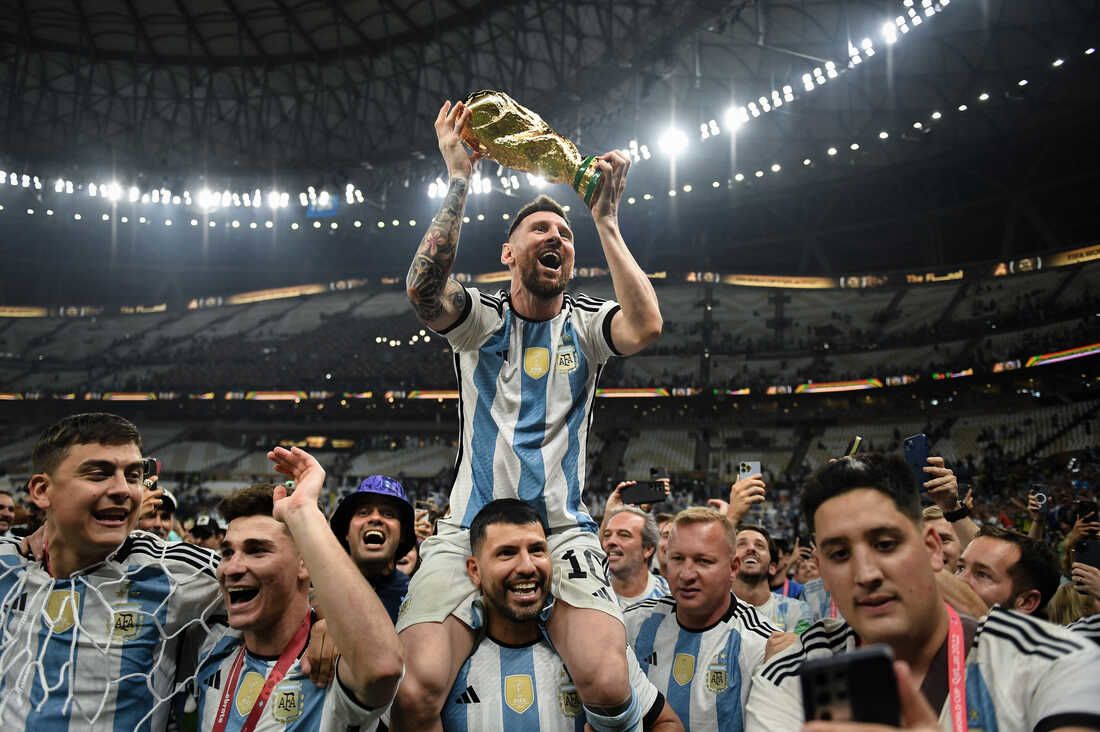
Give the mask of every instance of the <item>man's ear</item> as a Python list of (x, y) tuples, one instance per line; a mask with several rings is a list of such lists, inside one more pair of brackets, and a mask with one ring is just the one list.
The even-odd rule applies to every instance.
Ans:
[(30, 478), (27, 484), (27, 490), (30, 497), (37, 507), (44, 510), (48, 509), (50, 505), (50, 500), (46, 492), (52, 483), (49, 475), (45, 473), (37, 473)]
[(510, 266), (514, 260), (511, 246), (509, 242), (505, 241), (502, 245), (500, 260), (505, 266)]
[(467, 558), (466, 563), (466, 568), (467, 574), (472, 583), (480, 590), (481, 589), (480, 570), (476, 558), (472, 556)]
[(941, 571), (945, 565), (942, 546), (942, 542), (938, 533), (932, 525), (923, 524), (923, 539), (925, 546), (929, 553), (930, 562), (934, 571)]
[(303, 581), (308, 584), (311, 582), (310, 573), (303, 557), (299, 556), (299, 565), (297, 575), (299, 581)]
[(1013, 609), (1028, 615), (1034, 614), (1039, 608), (1041, 600), (1041, 593), (1036, 589), (1031, 589), (1018, 594), (1013, 601)]

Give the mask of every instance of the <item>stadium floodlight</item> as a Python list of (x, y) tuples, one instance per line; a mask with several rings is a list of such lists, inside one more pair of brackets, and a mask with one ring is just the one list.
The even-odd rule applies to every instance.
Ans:
[(1086, 55), (1093, 55), (1095, 52), (1095, 47), (1090, 47), (1084, 51), (1085, 56)]
[(313, 228), (318, 229), (322, 228), (321, 227), (321, 222), (319, 221), (314, 221), (313, 224)]
[(129, 222), (129, 220), (127, 216), (123, 216), (119, 219), (121, 223), (125, 224)]
[(984, 92), (979, 95), (978, 99), (983, 102), (987, 101), (990, 97), (990, 95), (986, 92)]
[(195, 228), (198, 224), (198, 220), (194, 218), (193, 217), (190, 221), (190, 225)]
[(298, 222), (292, 222), (291, 225), (291, 229), (296, 231), (300, 228)]
[(33, 208), (28, 208), (27, 210), (26, 208), (26, 213), (29, 215), (34, 215), (35, 212)]
[(1018, 82), (1018, 86), (1021, 87), (1027, 86), (1028, 82), (1029, 83), (1027, 79), (1020, 79)]
[(720, 181), (716, 180), (715, 180), (713, 181), (712, 182), (712, 187), (715, 188), (719, 188), (721, 184), (720, 185)]
[(279, 204), (280, 208), (287, 208), (289, 204), (289, 193), (284, 191), (280, 194)]
[(757, 179), (761, 178), (765, 175), (763, 170), (756, 170), (754, 174)]
[(272, 220), (266, 220), (264, 226), (265, 224), (265, 228), (269, 229), (273, 229), (274, 224)]
[(208, 223), (208, 227), (211, 228), (216, 228), (217, 224), (215, 220), (210, 220)]
[(231, 224), (232, 228), (239, 228), (240, 223), (239, 220), (233, 220)]
[(137, 186), (131, 186), (128, 191), (128, 198), (129, 202), (134, 203), (140, 199), (141, 193)]
[(165, 219), (163, 224), (167, 227), (172, 227), (173, 223), (171, 219)]
[(837, 155), (838, 151), (836, 147), (831, 147), (827, 148), (827, 153), (829, 156), (833, 156)]
[(415, 219), (410, 219), (408, 222), (408, 226), (410, 227), (414, 227), (418, 224), (417, 223)]
[(139, 223), (144, 224), (148, 223), (146, 217), (142, 216), (143, 217), (139, 217)]
[(683, 192), (688, 193), (692, 192), (693, 188), (694, 187), (690, 184), (686, 184), (682, 186), (682, 188)]
[(778, 163), (774, 163), (770, 166), (770, 170), (774, 173), (778, 173), (781, 169), (781, 165)]
[(681, 130), (675, 127), (670, 127), (663, 132), (658, 139), (658, 148), (666, 155), (671, 158), (675, 158), (685, 150), (689, 143), (688, 136)]
[(82, 217), (80, 213), (74, 213), (73, 217), (75, 221), (79, 221), (83, 218)]
[(309, 204), (309, 200), (305, 192), (299, 192), (299, 202), (302, 207), (307, 207)]
[(889, 134), (888, 132), (884, 130), (879, 132), (878, 136), (880, 140), (885, 140), (889, 138)]
[(362, 221), (360, 220), (354, 220), (353, 224), (355, 228), (361, 228), (362, 226)]
[(1055, 59), (1052, 63), (1053, 68), (1057, 68), (1061, 67), (1064, 63), (1064, 59), (1060, 58), (1057, 59)]
[(377, 227), (381, 229), (385, 227), (385, 222), (380, 220), (380, 221), (377, 222)]
[(851, 151), (857, 151), (861, 148), (860, 147), (859, 143), (854, 142), (849, 146)]
[(101, 215), (101, 220), (105, 222), (109, 222), (110, 218), (109, 214), (105, 213)]
[(932, 120), (937, 120), (941, 119), (942, 115), (939, 111), (934, 111), (931, 115)]
[[(88, 187), (88, 193), (90, 197), (98, 197), (98, 186), (93, 182), (91, 182)], [(25, 174), (23, 177), (24, 187), (27, 187), (27, 177)]]
[[(63, 192), (64, 188), (64, 181), (61, 179), (57, 179), (54, 186), (54, 190), (57, 194)], [(4, 175), (0, 174), (0, 179), (2, 179)]]
[(968, 105), (964, 104), (960, 104), (957, 108), (959, 112), (964, 112), (968, 110)]
[(74, 189), (73, 184), (71, 180), (66, 180), (65, 185), (65, 192), (68, 194), (72, 194)]
[(809, 166), (812, 164), (812, 160), (809, 158), (805, 158), (802, 162), (804, 166)]
[(744, 181), (745, 177), (743, 173), (739, 172), (735, 174), (734, 179), (735, 181), (740, 182)]
[(338, 229), (338, 222), (334, 221), (330, 223), (330, 227), (333, 231), (334, 230)]
[(53, 216), (54, 213), (52, 209), (47, 209), (45, 213), (46, 213), (47, 216)]
[(258, 228), (258, 226), (257, 222), (253, 221), (249, 223), (249, 228), (253, 230), (254, 230)]

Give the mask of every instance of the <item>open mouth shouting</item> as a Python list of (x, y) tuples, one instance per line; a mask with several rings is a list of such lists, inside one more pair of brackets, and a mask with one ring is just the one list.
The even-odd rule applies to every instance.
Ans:
[(386, 536), (384, 532), (378, 529), (369, 529), (362, 534), (362, 543), (369, 549), (378, 548), (382, 548), (386, 540)]
[(538, 258), (538, 262), (545, 268), (556, 272), (561, 270), (562, 264), (562, 258), (560, 252), (556, 250), (550, 249), (541, 253)]
[(233, 610), (240, 610), (248, 607), (250, 603), (256, 599), (260, 592), (260, 588), (256, 586), (236, 586), (226, 588), (227, 602), (228, 607)]
[(506, 587), (511, 600), (520, 605), (528, 605), (537, 602), (541, 602), (542, 598), (541, 585), (536, 579), (530, 579), (511, 583)]

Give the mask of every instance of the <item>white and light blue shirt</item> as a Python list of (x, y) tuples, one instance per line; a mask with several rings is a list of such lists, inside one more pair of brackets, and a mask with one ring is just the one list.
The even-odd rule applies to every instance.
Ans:
[[(462, 666), (442, 713), (444, 732), (480, 732), (484, 730), (506, 730), (510, 732), (582, 732), (586, 720), (579, 695), (560, 658), (544, 639), (522, 646), (505, 645), (485, 636)], [(664, 699), (641, 670), (632, 652), (627, 649), (629, 679), (638, 705), (647, 719), (654, 720), (664, 707)]]
[[(276, 732), (302, 730), (329, 732), (369, 732), (377, 728), (378, 722), (388, 705), (373, 710), (361, 706), (335, 675), (327, 688), (316, 687), (301, 670), (299, 660), (295, 660), (284, 677), (273, 689), (255, 727), (255, 732)], [(241, 636), (233, 630), (219, 641), (199, 671), (195, 685), (198, 696), (199, 730), (212, 730), (236, 658), (243, 644)], [(278, 659), (253, 655), (246, 651), (243, 664), (233, 690), (225, 732), (239, 732), (250, 714), (259, 694)]]
[(643, 592), (639, 596), (629, 597), (616, 594), (616, 598), (620, 608), (625, 609), (633, 605), (649, 599), (654, 599), (667, 596), (670, 594), (669, 586), (667, 580), (663, 577), (648, 571), (648, 577), (646, 586)]
[(467, 287), (467, 306), (455, 324), (442, 332), (452, 347), (460, 395), (460, 445), (455, 482), (450, 495), (450, 513), (440, 521), (450, 527), (465, 529), (484, 505), (498, 498), (519, 498), (533, 507), (552, 531), (578, 527), (594, 532), (598, 528), (580, 498), (586, 474), (586, 448), (592, 405), (600, 370), (615, 352), (611, 339), (611, 322), (619, 304), (583, 295), (565, 295), (561, 312), (548, 321), (528, 321), (513, 310), (507, 290), (492, 296)]
[(794, 633), (800, 636), (812, 623), (811, 610), (808, 604), (802, 600), (788, 597), (778, 592), (771, 592), (768, 601), (762, 605), (754, 606), (758, 613), (781, 631)]
[(629, 608), (624, 614), (628, 640), (642, 669), (674, 710), (686, 729), (696, 732), (739, 732), (744, 729), (744, 708), (755, 669), (763, 662), (767, 640), (776, 630), (756, 613), (755, 608), (731, 595), (730, 606), (726, 614), (709, 628), (696, 631), (683, 628), (677, 620), (675, 599), (669, 597), (646, 601)]
[(87, 730), (162, 730), (166, 727), (173, 695), (191, 678), (206, 637), (224, 631), (224, 612), (215, 574), (218, 558), (209, 550), (185, 544), (167, 544), (151, 533), (136, 531), (103, 562), (64, 579), (51, 578), (41, 563), (19, 555), (19, 539), (0, 539), (0, 614), (5, 630), (0, 648), (0, 716), (5, 732)]

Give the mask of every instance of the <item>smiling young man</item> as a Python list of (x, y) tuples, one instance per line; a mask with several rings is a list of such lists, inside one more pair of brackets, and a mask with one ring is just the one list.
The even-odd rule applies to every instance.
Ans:
[(163, 729), (167, 723), (171, 698), (191, 675), (197, 650), (217, 623), (222, 611), (215, 578), (216, 554), (196, 547), (168, 544), (145, 532), (134, 532), (143, 500), (141, 438), (135, 425), (113, 414), (94, 413), (69, 416), (47, 429), (32, 450), (33, 474), (28, 483), (30, 498), (44, 513), (44, 550), (39, 560), (21, 555), (18, 540), (0, 540), (0, 620), (5, 628), (0, 655), (0, 717), (6, 730), (81, 729)]
[(998, 605), (1026, 614), (1042, 617), (1047, 603), (1054, 595), (1060, 583), (1060, 572), (1057, 558), (1046, 544), (1019, 533), (996, 527), (984, 527), (966, 547), (959, 560), (957, 576), (974, 590), (987, 606)]
[(373, 475), (364, 479), (354, 492), (344, 498), (333, 513), (330, 523), (332, 530), (383, 603), (392, 621), (396, 623), (399, 608), (407, 593), (409, 578), (407, 574), (397, 570), (397, 562), (417, 545), (414, 530), (414, 511), (400, 482), (387, 476)]
[[(285, 487), (258, 483), (223, 500), (218, 510), (228, 522), (217, 573), (233, 633), (218, 641), (196, 677), (201, 728), (216, 732), (250, 730), (373, 730), (392, 699), (403, 670), (400, 643), (380, 601), (333, 534), (317, 503), (326, 474), (320, 464), (303, 450), (277, 448), (269, 454), (277, 471), (295, 480), (296, 489), (289, 497)], [(313, 618), (310, 603), (311, 581), (317, 603), (326, 611), (327, 632), (340, 651), (335, 682), (324, 689), (314, 686), (300, 668), (300, 658), (307, 645)]]
[(545, 613), (548, 632), (573, 677), (595, 732), (635, 727), (641, 715), (629, 684), (622, 615), (611, 593), (595, 524), (580, 497), (586, 478), (585, 448), (598, 375), (611, 356), (635, 354), (657, 339), (663, 325), (654, 288), (627, 248), (619, 227), (618, 210), (630, 162), (619, 150), (593, 159), (603, 178), (591, 202), (591, 212), (618, 302), (564, 292), (574, 273), (574, 232), (562, 206), (543, 195), (517, 211), (500, 251), (500, 262), (510, 270), (510, 287), (494, 295), (464, 287), (452, 277), (469, 180), (477, 157), (464, 149), (460, 134), (471, 113), (464, 105), (446, 102), (435, 119), (435, 132), (450, 178), (443, 204), (419, 245), (407, 275), (407, 296), (421, 321), (446, 338), (452, 350), (459, 384), (460, 448), (447, 514), (438, 521), (438, 533), (421, 545), (421, 562), (397, 621), (410, 665), (398, 696), (397, 728), (418, 732), (440, 728), (438, 716), (461, 663), (474, 645), (476, 626), (470, 608), (477, 593), (471, 583), (459, 580), (469, 552), (468, 526), (480, 509), (495, 498), (518, 498), (534, 508), (549, 532), (554, 572), (551, 605)]
[(744, 704), (755, 668), (764, 661), (769, 638), (777, 633), (750, 605), (739, 600), (731, 591), (734, 560), (734, 528), (726, 515), (707, 508), (688, 508), (672, 519), (668, 550), (668, 578), (672, 597), (644, 601), (625, 611), (629, 639), (643, 671), (665, 696), (686, 728), (696, 732), (738, 732), (744, 728)]
[[(488, 503), (473, 520), (470, 531), (473, 554), (467, 561), (467, 575), (480, 592), (485, 618), (485, 635), (461, 668), (443, 711), (443, 728), (449, 732), (498, 729), (519, 732), (574, 732), (583, 724), (584, 716), (576, 689), (561, 659), (541, 634), (538, 619), (549, 592), (552, 569), (547, 540), (538, 515), (529, 505), (516, 499), (501, 499)], [(631, 685), (637, 692), (643, 712), (643, 729), (670, 732), (683, 729), (657, 689), (648, 680), (630, 656)]]
[[(948, 607), (937, 588), (935, 572), (942, 559), (937, 531), (922, 522), (918, 491), (908, 464), (899, 457), (868, 454), (832, 462), (818, 471), (803, 491), (803, 515), (814, 536), (821, 575), (844, 619), (824, 619), (811, 626), (790, 649), (771, 659), (755, 677), (746, 712), (752, 728), (780, 732), (803, 729), (803, 710), (799, 672), (806, 660), (850, 651), (863, 644), (886, 643), (897, 660), (903, 718), (910, 729), (1027, 731), (1100, 730), (1100, 649), (1065, 629), (997, 607), (980, 624)], [(821, 732), (885, 729), (851, 723), (814, 722), (805, 729)]]
[(810, 608), (804, 601), (786, 596), (781, 592), (771, 591), (770, 578), (776, 566), (777, 547), (766, 530), (758, 526), (743, 526), (738, 529), (735, 540), (733, 593), (741, 600), (753, 606), (760, 615), (781, 631), (800, 634), (809, 627), (811, 620)]

